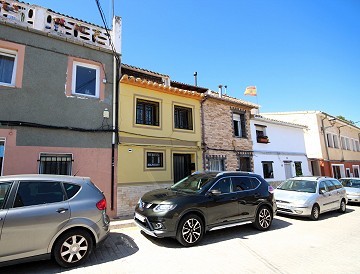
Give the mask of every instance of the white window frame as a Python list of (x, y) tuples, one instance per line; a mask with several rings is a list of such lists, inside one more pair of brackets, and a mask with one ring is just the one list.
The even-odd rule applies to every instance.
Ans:
[(11, 86), (11, 87), (15, 86), (16, 82), (16, 74), (17, 70), (18, 56), (17, 51), (5, 49), (4, 48), (0, 48), (0, 55), (11, 57), (14, 57), (14, 64), (12, 74), (11, 83), (1, 82), (0, 81), (0, 85), (5, 86)]
[[(83, 96), (95, 98), (99, 98), (100, 94), (100, 67), (96, 65), (86, 63), (82, 62), (75, 61), (73, 62), (72, 81), (72, 93), (79, 96)], [(85, 68), (94, 69), (96, 72), (95, 91), (95, 95), (79, 93), (76, 93), (76, 80), (77, 76), (76, 74), (77, 68), (78, 66), (85, 67)]]
[(355, 151), (360, 152), (360, 147), (359, 140), (356, 140), (355, 138)]

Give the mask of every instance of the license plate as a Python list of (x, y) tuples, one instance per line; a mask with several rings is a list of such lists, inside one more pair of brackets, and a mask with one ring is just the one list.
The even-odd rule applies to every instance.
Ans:
[(136, 212), (135, 213), (135, 218), (141, 221), (141, 222), (145, 222), (146, 217), (145, 219), (145, 217), (141, 215)]

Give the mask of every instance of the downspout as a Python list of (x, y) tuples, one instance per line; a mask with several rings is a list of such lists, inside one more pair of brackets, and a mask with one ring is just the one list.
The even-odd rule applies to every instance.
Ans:
[(326, 140), (326, 136), (325, 132), (324, 121), (327, 117), (327, 115), (325, 115), (324, 119), (323, 117), (321, 121), (322, 125), (322, 129), (324, 141), (325, 148), (327, 157), (328, 162), (330, 160), (329, 157), (329, 153)]
[(201, 102), (201, 128), (202, 142), (201, 142), (203, 150), (202, 156), (203, 164), (203, 171), (205, 171), (205, 166), (206, 168), (205, 161), (206, 157), (205, 156), (207, 147), (205, 142), (205, 138), (204, 115), (204, 102), (209, 98), (205, 95)]

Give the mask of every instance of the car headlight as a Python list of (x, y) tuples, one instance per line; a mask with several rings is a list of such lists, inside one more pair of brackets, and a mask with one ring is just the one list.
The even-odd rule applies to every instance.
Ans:
[(296, 200), (298, 201), (294, 201), (293, 204), (294, 206), (301, 207), (307, 207), (308, 205), (307, 201), (301, 200)]
[(153, 208), (154, 212), (164, 212), (172, 210), (177, 206), (174, 204), (161, 204), (157, 205), (154, 209)]

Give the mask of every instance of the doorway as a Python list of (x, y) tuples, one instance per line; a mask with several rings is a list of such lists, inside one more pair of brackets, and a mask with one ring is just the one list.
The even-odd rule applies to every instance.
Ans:
[(191, 154), (173, 154), (173, 173), (174, 183), (175, 183), (188, 176), (191, 174)]

